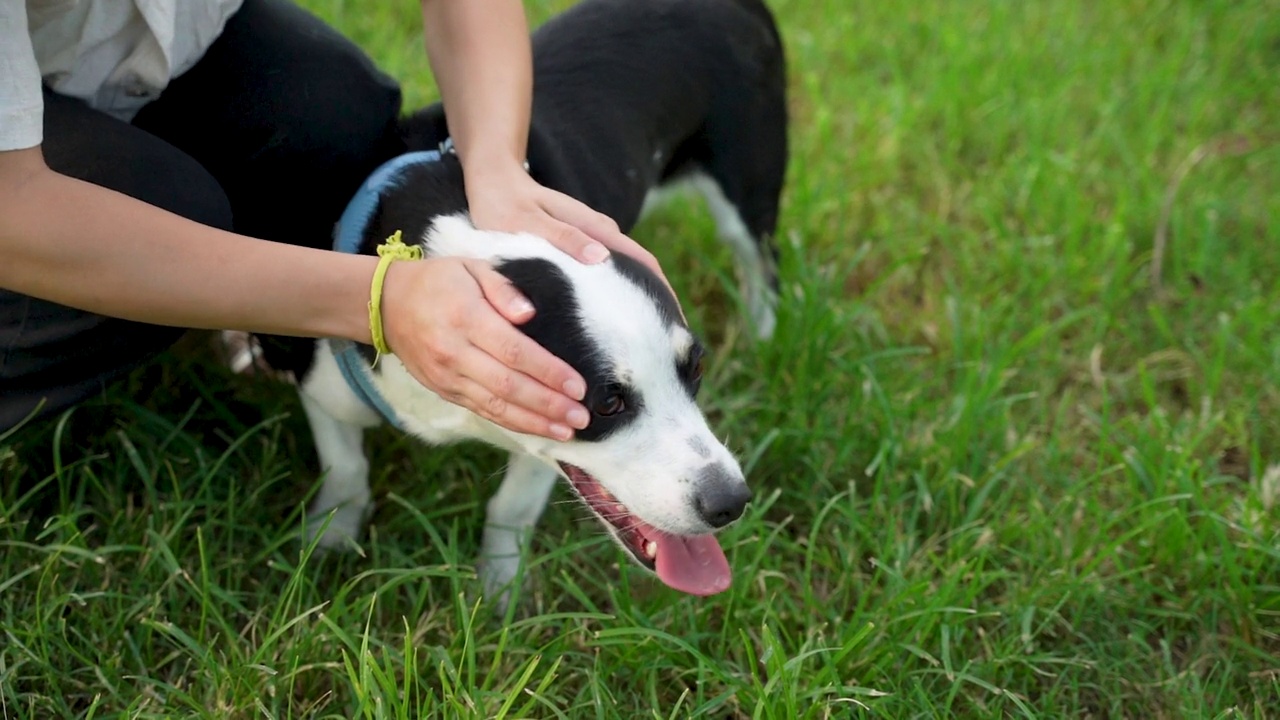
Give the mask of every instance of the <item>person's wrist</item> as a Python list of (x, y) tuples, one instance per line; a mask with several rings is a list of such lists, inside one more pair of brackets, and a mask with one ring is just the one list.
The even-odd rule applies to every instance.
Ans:
[[(323, 336), (343, 338), (364, 344), (371, 344), (372, 338), (369, 317), (369, 305), (372, 280), (378, 259), (367, 256), (342, 256), (341, 279), (334, 287), (342, 289), (338, 292), (326, 292), (325, 296), (333, 301), (326, 314), (329, 327)], [(386, 285), (393, 283), (389, 272), (384, 284), (384, 305), (387, 292)]]
[(517, 208), (523, 208), (523, 212), (527, 212), (534, 192), (536, 183), (523, 168), (506, 163), (493, 163), (474, 166), (472, 170), (464, 170), (464, 190), (469, 203), (474, 222), (482, 229), (512, 232), (523, 231), (527, 232), (534, 231), (534, 227), (510, 227), (508, 222), (521, 214)]
[(525, 158), (509, 150), (491, 150), (484, 152), (473, 151), (465, 154), (460, 152), (459, 157), (463, 167), (464, 182), (469, 185), (479, 182), (487, 183), (529, 177), (525, 168)]

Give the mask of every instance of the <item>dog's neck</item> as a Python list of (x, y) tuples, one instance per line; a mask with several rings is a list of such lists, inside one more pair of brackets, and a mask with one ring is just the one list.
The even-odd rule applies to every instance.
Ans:
[(455, 155), (437, 155), (433, 151), (402, 156), (418, 158), (396, 167), (397, 158), (386, 165), (397, 169), (391, 178), (379, 178), (375, 172), (360, 192), (377, 191), (377, 204), (366, 209), (349, 207), (350, 223), (346, 213), (340, 227), (342, 231), (359, 233), (358, 253), (376, 256), (377, 246), (396, 232), (401, 232), (406, 243), (424, 243), (435, 233), (436, 222), (444, 218), (465, 218), (468, 208), (461, 166)]

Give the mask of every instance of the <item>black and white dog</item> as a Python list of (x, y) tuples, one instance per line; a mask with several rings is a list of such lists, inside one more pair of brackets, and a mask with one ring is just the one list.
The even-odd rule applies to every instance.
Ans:
[[(522, 540), (538, 519), (558, 476), (563, 476), (619, 544), (670, 587), (700, 595), (718, 593), (730, 585), (730, 570), (713, 532), (739, 518), (750, 496), (739, 464), (709, 428), (694, 399), (700, 385), (703, 348), (685, 325), (675, 299), (657, 277), (634, 260), (618, 255), (600, 265), (581, 265), (540, 238), (478, 231), (469, 223), (461, 168), (454, 155), (430, 152), (398, 158), (372, 177), (339, 224), (350, 250), (368, 254), (397, 230), (429, 256), (461, 256), (488, 260), (533, 302), (537, 315), (520, 329), (575, 368), (587, 380), (591, 424), (566, 443), (507, 431), (441, 398), (416, 382), (394, 356), (373, 363), (370, 348), (343, 349), (323, 340), (293, 369), (326, 478), (311, 510), (313, 528), (329, 521), (317, 542), (335, 548), (358, 536), (371, 502), (362, 432), (390, 418), (405, 431), (433, 445), (477, 439), (512, 452), (505, 479), (488, 504), (481, 571), (487, 591), (498, 592), (516, 576)], [(662, 190), (687, 185), (704, 193), (721, 235), (735, 250), (743, 283), (742, 294), (757, 337), (769, 337), (775, 324), (776, 251), (772, 243), (787, 158), (786, 83), (782, 45), (772, 15), (760, 0), (586, 0), (542, 26), (534, 35), (535, 87), (528, 161), (534, 178), (610, 216), (627, 232)], [(409, 150), (432, 150), (448, 137), (443, 111), (437, 104), (403, 121)]]

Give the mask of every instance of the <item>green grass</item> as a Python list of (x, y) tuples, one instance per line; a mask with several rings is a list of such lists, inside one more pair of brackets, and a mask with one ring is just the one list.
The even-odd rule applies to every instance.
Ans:
[[(189, 348), (54, 424), (0, 442), (0, 494), (0, 718), (211, 717), (840, 718), (850, 716), (1280, 718), (1280, 9), (1273, 0), (956, 1), (774, 1), (790, 55), (793, 154), (782, 221), (785, 291), (777, 340), (759, 348), (745, 341), (734, 300), (731, 262), (697, 203), (675, 207), (635, 231), (661, 258), (713, 352), (702, 405), (745, 462), (758, 500), (723, 538), (736, 577), (732, 591), (706, 600), (677, 595), (635, 570), (571, 504), (554, 504), (543, 519), (521, 605), (505, 623), (475, 603), (474, 560), (485, 499), (495, 486), (503, 457), (480, 446), (429, 451), (384, 430), (370, 439), (378, 508), (363, 557), (312, 558), (293, 539), (316, 474), (305, 423), (287, 388), (226, 375)], [(411, 106), (434, 97), (412, 3), (369, 9), (336, 0), (309, 0), (404, 82)], [(1153, 237), (1166, 222), (1169, 236), (1159, 289), (1152, 282)], [(1213, 150), (1174, 186), (1181, 165), (1202, 146)]]

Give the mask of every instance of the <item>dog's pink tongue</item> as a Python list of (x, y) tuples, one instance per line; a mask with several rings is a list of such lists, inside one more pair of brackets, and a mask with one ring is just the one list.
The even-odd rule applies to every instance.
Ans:
[(731, 575), (727, 560), (716, 538), (710, 535), (686, 537), (657, 532), (650, 539), (657, 541), (656, 572), (660, 580), (674, 589), (694, 595), (705, 596), (716, 594), (725, 590), (731, 585)]

